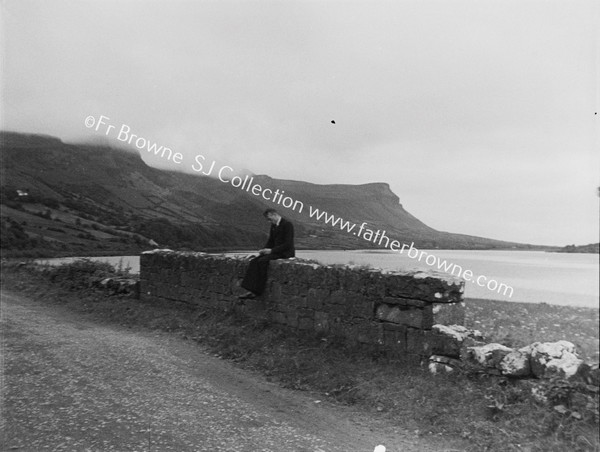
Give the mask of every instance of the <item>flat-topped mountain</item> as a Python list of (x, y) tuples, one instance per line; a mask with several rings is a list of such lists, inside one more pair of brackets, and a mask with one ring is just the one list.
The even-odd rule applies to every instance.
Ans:
[(295, 222), (298, 248), (330, 248), (345, 249), (379, 247), (340, 228), (341, 221), (335, 225), (314, 214), (315, 209), (358, 225), (366, 221), (367, 228), (385, 230), (388, 237), (423, 248), (450, 248), (473, 249), (506, 248), (530, 248), (526, 245), (437, 231), (424, 224), (404, 209), (397, 195), (392, 192), (387, 183), (373, 183), (361, 185), (320, 185), (300, 181), (280, 180), (263, 175), (253, 175), (253, 183), (279, 191), (303, 204), (303, 209), (290, 209), (215, 178), (153, 168), (146, 165), (137, 153), (95, 144), (67, 144), (55, 137), (4, 132), (0, 133), (2, 181), (2, 248), (43, 249), (58, 251), (123, 252), (149, 248), (150, 239), (162, 247), (202, 250), (256, 248), (264, 244), (268, 227), (261, 214), (265, 208), (275, 207)]

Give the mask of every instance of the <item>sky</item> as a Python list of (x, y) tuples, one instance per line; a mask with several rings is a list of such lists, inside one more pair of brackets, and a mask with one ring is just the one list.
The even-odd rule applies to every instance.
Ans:
[[(406, 210), (437, 230), (543, 245), (598, 243), (600, 151), (599, 125), (600, 2), (575, 0), (311, 1), (206, 1), (2, 0), (1, 5), (2, 44), (0, 122), (2, 130), (49, 134), (71, 142), (102, 138), (137, 150), (134, 142), (124, 142), (135, 133), (143, 160), (154, 167), (190, 172), (196, 154), (241, 171), (321, 184), (387, 182)], [(143, 143), (162, 145), (184, 156), (181, 163), (148, 152)], [(95, 120), (92, 128), (85, 124), (89, 115)]]

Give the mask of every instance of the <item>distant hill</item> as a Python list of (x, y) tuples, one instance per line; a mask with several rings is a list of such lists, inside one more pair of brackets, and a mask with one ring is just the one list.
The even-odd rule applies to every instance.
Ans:
[(569, 253), (591, 253), (600, 254), (600, 243), (593, 243), (595, 244), (579, 245), (580, 246), (572, 245), (568, 245), (557, 250), (554, 252)]
[(299, 248), (357, 249), (377, 246), (325, 222), (309, 216), (309, 205), (357, 224), (367, 222), (367, 228), (384, 230), (390, 238), (422, 248), (490, 249), (497, 248), (536, 248), (526, 245), (437, 231), (427, 226), (404, 209), (399, 199), (384, 182), (359, 185), (318, 185), (305, 182), (273, 179), (265, 175), (253, 176), (254, 183), (280, 191), (304, 204), (303, 212), (293, 211), (214, 178), (161, 170), (147, 166), (138, 154), (97, 144), (67, 144), (54, 137), (6, 132), (1, 132), (2, 210), (2, 249), (38, 250), (49, 254), (131, 252), (150, 248), (150, 239), (162, 247), (201, 250), (234, 249), (255, 249), (263, 244), (269, 227), (260, 214), (266, 207), (277, 207), (283, 215), (292, 219), (296, 226), (297, 244)]

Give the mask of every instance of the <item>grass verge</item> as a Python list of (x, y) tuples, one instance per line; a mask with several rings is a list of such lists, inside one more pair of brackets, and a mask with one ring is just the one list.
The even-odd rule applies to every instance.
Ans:
[(551, 305), (544, 303), (532, 303), (508, 302), (480, 299), (466, 299), (466, 313), (465, 326), (482, 331), (488, 342), (497, 342), (510, 347), (517, 348), (536, 342), (551, 342), (561, 340), (571, 341), (577, 348), (578, 354), (588, 362), (599, 363), (599, 310), (589, 308)]
[[(68, 266), (49, 268), (41, 272), (24, 267), (3, 267), (2, 272), (2, 288), (16, 291), (49, 304), (59, 304), (89, 316), (96, 321), (107, 322), (142, 330), (159, 330), (172, 332), (187, 340), (195, 341), (221, 357), (233, 360), (243, 367), (260, 371), (269, 379), (294, 389), (315, 391), (338, 402), (357, 406), (378, 416), (385, 416), (402, 428), (420, 435), (439, 435), (464, 438), (470, 445), (467, 451), (600, 451), (598, 435), (598, 388), (555, 380), (545, 382), (507, 379), (482, 375), (465, 370), (446, 375), (431, 375), (426, 369), (384, 359), (330, 339), (298, 335), (226, 312), (200, 311), (184, 304), (162, 305), (145, 302), (124, 296), (108, 296), (94, 289), (86, 282), (110, 270), (86, 264)], [(471, 301), (468, 305), (469, 317), (468, 321), (486, 333), (485, 328), (493, 327), (497, 338), (517, 345), (520, 340), (529, 343), (541, 334), (541, 330), (522, 335), (523, 326), (504, 319), (515, 314), (494, 304), (477, 306), (479, 302)], [(545, 394), (547, 401), (541, 401), (532, 394), (533, 387)]]

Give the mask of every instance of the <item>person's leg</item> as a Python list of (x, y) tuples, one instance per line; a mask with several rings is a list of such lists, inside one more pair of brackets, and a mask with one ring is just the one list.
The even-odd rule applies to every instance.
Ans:
[(260, 295), (264, 291), (267, 279), (269, 262), (277, 257), (269, 255), (261, 255), (251, 260), (241, 285), (242, 287), (256, 295)]

